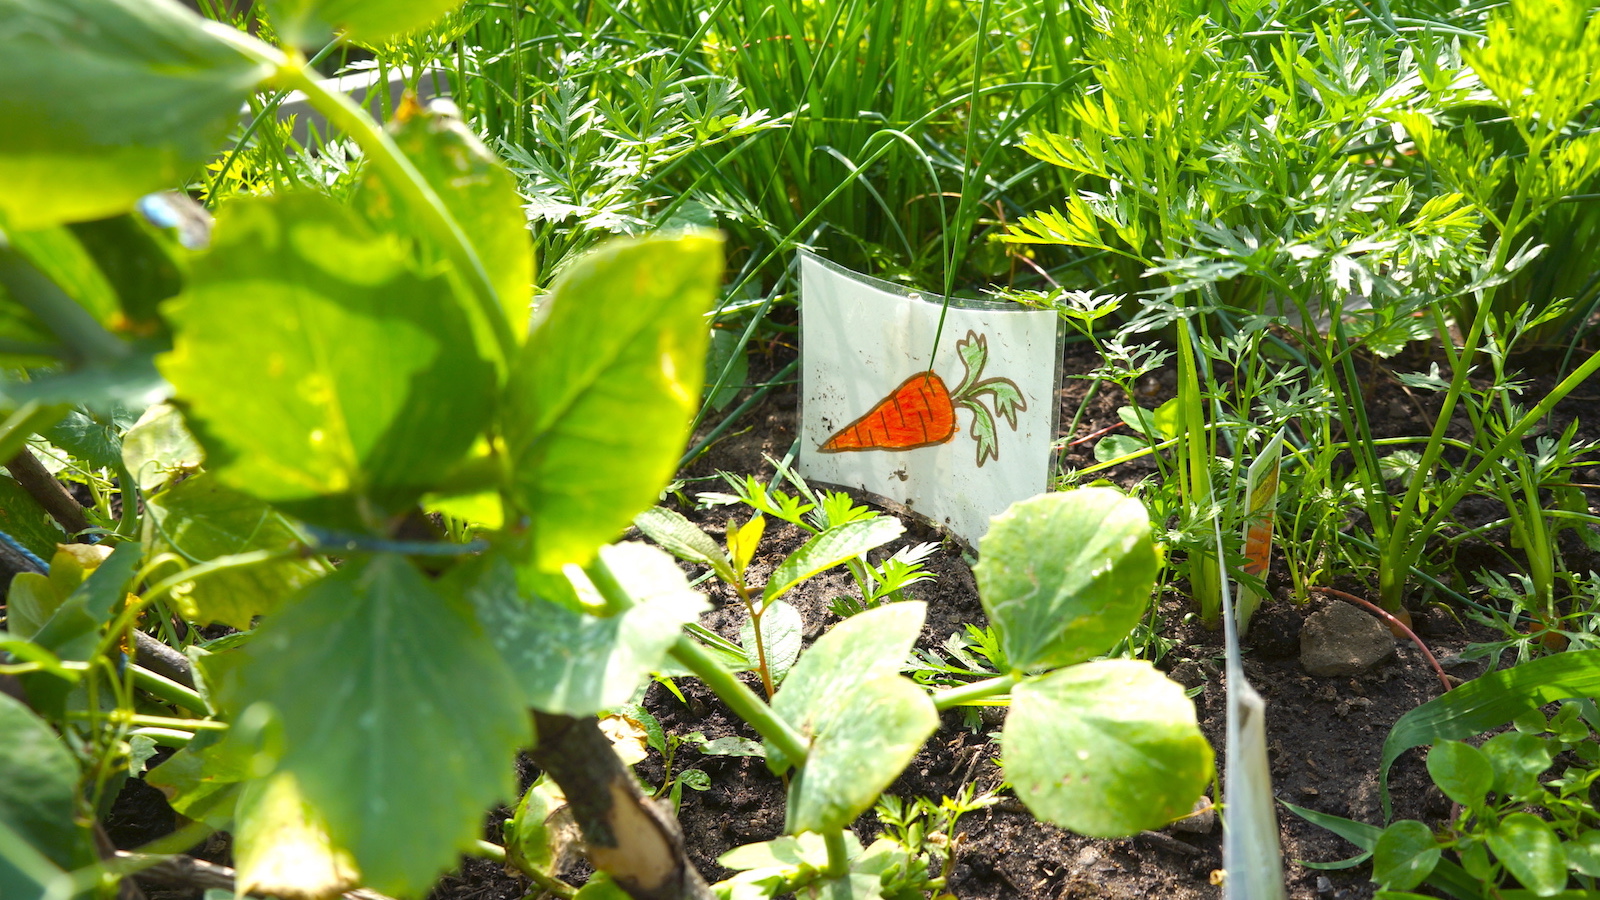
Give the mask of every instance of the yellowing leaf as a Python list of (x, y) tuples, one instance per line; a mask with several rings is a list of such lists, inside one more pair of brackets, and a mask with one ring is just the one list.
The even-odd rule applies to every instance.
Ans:
[(738, 526), (731, 518), (728, 523), (727, 536), (728, 548), (735, 572), (742, 576), (752, 560), (764, 532), (765, 518), (759, 514), (754, 516), (743, 526)]

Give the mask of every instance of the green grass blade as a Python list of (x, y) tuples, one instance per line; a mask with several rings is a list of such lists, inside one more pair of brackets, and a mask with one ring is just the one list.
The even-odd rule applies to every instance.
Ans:
[(1392, 815), (1392, 805), (1387, 786), (1387, 774), (1394, 760), (1407, 749), (1444, 740), (1461, 740), (1510, 722), (1515, 716), (1555, 701), (1575, 697), (1593, 697), (1600, 693), (1600, 650), (1570, 652), (1536, 659), (1510, 669), (1488, 673), (1406, 713), (1394, 726), (1384, 744), (1380, 769), (1381, 798), (1386, 819)]

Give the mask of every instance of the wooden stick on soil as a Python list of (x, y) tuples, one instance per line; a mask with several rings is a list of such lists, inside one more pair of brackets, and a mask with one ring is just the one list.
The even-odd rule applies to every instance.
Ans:
[(560, 785), (583, 836), (586, 855), (596, 868), (606, 871), (633, 900), (713, 900), (713, 894), (686, 855), (683, 835), (674, 817), (644, 797), (632, 772), (623, 765), (593, 717), (578, 718), (534, 712), (538, 743), (529, 756)]
[(28, 449), (23, 449), (9, 461), (5, 463), (5, 467), (22, 487), (53, 517), (70, 536), (88, 529), (90, 525), (81, 506), (61, 484)]
[(1382, 608), (1359, 597), (1333, 588), (1312, 586), (1310, 590), (1353, 603), (1362, 607), (1385, 620), (1392, 630), (1398, 629), (1412, 641), (1420, 650), (1437, 675), (1446, 692), (1450, 691), (1453, 685), (1433, 654), (1409, 626)]

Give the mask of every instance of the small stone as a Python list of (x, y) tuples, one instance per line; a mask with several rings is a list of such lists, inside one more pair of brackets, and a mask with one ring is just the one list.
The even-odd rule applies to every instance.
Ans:
[(1394, 654), (1394, 638), (1387, 628), (1375, 618), (1346, 603), (1334, 601), (1306, 619), (1301, 634), (1301, 663), (1309, 674), (1317, 676), (1346, 676), (1363, 674)]
[(1205, 834), (1214, 830), (1217, 818), (1214, 804), (1209, 797), (1202, 795), (1195, 803), (1190, 814), (1171, 823), (1171, 828), (1175, 831), (1197, 834)]
[(1318, 875), (1316, 881), (1316, 891), (1319, 896), (1330, 896), (1335, 892), (1335, 888), (1330, 878), (1324, 875)]
[(1169, 678), (1186, 688), (1191, 689), (1205, 684), (1207, 680), (1206, 674), (1198, 661), (1185, 659), (1174, 665), (1169, 673)]

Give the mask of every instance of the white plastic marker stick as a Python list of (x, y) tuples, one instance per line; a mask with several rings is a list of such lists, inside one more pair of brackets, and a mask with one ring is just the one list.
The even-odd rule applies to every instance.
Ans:
[[(1244, 553), (1247, 559), (1245, 573), (1265, 579), (1270, 563), (1284, 430), (1280, 430), (1262, 450), (1247, 472), (1244, 505), (1245, 513), (1243, 527)], [(1263, 598), (1247, 585), (1240, 584), (1238, 592), (1238, 626), (1241, 633), (1247, 633), (1253, 615)]]
[(994, 301), (954, 300), (945, 311), (940, 300), (849, 271), (802, 251), (802, 397), (799, 472), (809, 480), (863, 491), (915, 512), (975, 546), (994, 515), (1049, 488), (1058, 410), (1061, 323), (1054, 312)]
[[(1227, 685), (1223, 865), (1225, 873), (1224, 900), (1283, 900), (1286, 896), (1279, 835), (1266, 748), (1264, 701), (1244, 677), (1239, 648), (1239, 633), (1229, 583), (1224, 570), (1221, 583), (1226, 658), (1225, 667)], [(1224, 558), (1220, 522), (1214, 520), (1218, 559)]]

